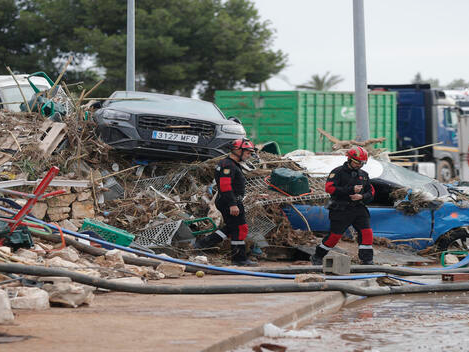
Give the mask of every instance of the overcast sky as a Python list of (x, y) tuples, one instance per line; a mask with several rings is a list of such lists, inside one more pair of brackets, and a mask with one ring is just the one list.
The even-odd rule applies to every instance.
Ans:
[[(436, 78), (443, 84), (447, 84), (454, 79), (461, 78), (469, 81), (469, 0), (364, 0), (365, 16), (367, 76), (369, 84), (397, 84), (409, 83), (418, 71), (425, 78)], [(340, 75), (345, 79), (335, 90), (354, 90), (353, 35), (353, 0), (252, 0), (258, 10), (262, 20), (269, 20), (272, 28), (277, 31), (273, 47), (289, 54), (288, 65), (280, 74), (294, 85), (304, 83), (314, 74), (323, 74), (328, 71)], [(269, 88), (275, 90), (290, 90), (292, 86), (277, 77), (268, 81)]]

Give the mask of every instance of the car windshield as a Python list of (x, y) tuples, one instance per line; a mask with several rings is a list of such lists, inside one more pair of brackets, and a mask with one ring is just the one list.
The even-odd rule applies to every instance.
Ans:
[(383, 173), (377, 178), (399, 185), (417, 190), (428, 192), (435, 196), (441, 196), (447, 193), (446, 188), (437, 181), (426, 176), (405, 168), (388, 162), (380, 161), (379, 162), (383, 167)]
[[(114, 109), (135, 107), (136, 108), (148, 109), (163, 112), (165, 111), (178, 114), (192, 115), (204, 117), (220, 118), (225, 119), (224, 115), (212, 103), (188, 98), (166, 95), (141, 92), (115, 92), (110, 98), (114, 99), (119, 98), (123, 98), (127, 100), (107, 100), (103, 105)], [(129, 99), (140, 99), (138, 100), (128, 100)]]
[[(20, 112), (20, 105), (22, 101), (23, 103), (23, 98), (20, 91), (17, 86), (10, 86), (1, 88), (2, 98), (6, 110), (16, 112)], [(30, 85), (21, 85), (21, 89), (23, 92), (28, 102), (35, 93)], [(41, 86), (36, 87), (41, 90), (45, 90), (49, 87)], [(13, 104), (5, 104), (6, 103), (15, 103)]]

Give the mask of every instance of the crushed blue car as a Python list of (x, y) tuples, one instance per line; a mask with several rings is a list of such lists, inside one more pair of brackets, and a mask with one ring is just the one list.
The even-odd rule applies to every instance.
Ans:
[[(371, 217), (371, 225), (375, 237), (384, 237), (396, 244), (407, 244), (416, 249), (422, 249), (435, 245), (438, 250), (445, 250), (449, 248), (468, 249), (469, 239), (469, 206), (467, 195), (462, 194), (455, 188), (449, 185), (445, 185), (435, 180), (405, 168), (385, 161), (373, 160), (369, 170), (364, 170), (369, 172), (371, 181), (375, 189), (375, 199), (368, 207)], [(328, 215), (328, 211), (325, 206), (315, 205), (295, 205), (296, 209), (303, 215), (304, 219), (290, 207), (283, 208), (285, 213), (294, 229), (308, 230), (307, 222), (312, 231), (329, 233), (330, 225)], [(413, 206), (412, 194), (422, 194), (429, 200), (418, 206)], [(344, 162), (345, 157), (335, 156), (334, 161), (327, 163), (330, 170)], [(398, 189), (403, 189), (406, 196), (399, 200), (394, 199), (391, 194)], [(409, 205), (411, 212), (407, 211), (405, 205)]]

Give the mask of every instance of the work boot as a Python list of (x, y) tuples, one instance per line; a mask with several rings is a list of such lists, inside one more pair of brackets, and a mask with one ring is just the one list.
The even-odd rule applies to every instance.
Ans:
[(316, 247), (314, 255), (311, 256), (311, 261), (312, 265), (322, 265), (324, 256), (327, 255), (328, 251), (319, 245)]
[(323, 265), (323, 258), (320, 257), (315, 254), (312, 256), (311, 257), (311, 261), (312, 265)]
[(196, 249), (201, 249), (213, 247), (217, 244), (223, 241), (223, 239), (227, 237), (224, 233), (219, 230), (217, 230), (217, 231), (200, 239), (200, 241), (198, 237), (196, 240), (193, 246)]
[(359, 247), (358, 255), (360, 262), (361, 265), (373, 265), (373, 249), (369, 248), (364, 248), (366, 249), (360, 248)]
[[(246, 248), (245, 244), (231, 244), (231, 261), (232, 265), (241, 266), (256, 266), (259, 265), (255, 262), (248, 259), (246, 253)], [(241, 241), (234, 241), (239, 243)]]

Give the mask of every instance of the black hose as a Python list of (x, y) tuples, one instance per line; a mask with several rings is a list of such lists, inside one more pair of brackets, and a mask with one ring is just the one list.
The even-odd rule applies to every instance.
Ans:
[[(437, 269), (429, 269), (393, 267), (388, 265), (351, 265), (350, 270), (351, 273), (365, 273), (378, 272), (404, 276), (411, 276), (436, 275), (449, 272), (445, 268)], [(272, 267), (264, 268), (259, 267), (251, 268), (245, 268), (242, 270), (250, 271), (263, 272), (281, 274), (307, 274), (315, 272), (319, 273), (323, 273), (322, 266), (314, 265), (307, 265), (303, 266)], [(66, 237), (66, 244), (70, 245), (83, 252), (96, 256), (103, 256), (108, 250), (87, 245), (70, 238)], [(161, 262), (157, 260), (148, 258), (126, 256), (124, 253), (123, 258), (125, 264), (129, 264), (141, 266), (151, 266), (156, 268)], [(49, 241), (61, 243), (61, 236), (56, 234), (35, 234), (33, 235)], [(469, 273), (469, 267), (463, 268), (452, 269), (450, 273)], [(206, 273), (214, 275), (229, 275), (228, 273), (211, 270), (204, 270)], [(187, 266), (185, 271), (194, 273), (200, 270), (200, 268)]]
[(385, 287), (371, 288), (367, 288), (345, 283), (331, 282), (301, 283), (273, 283), (248, 285), (186, 285), (182, 286), (166, 285), (140, 285), (120, 283), (89, 276), (66, 270), (60, 269), (9, 263), (7, 264), (0, 264), (0, 272), (4, 272), (40, 276), (53, 276), (68, 277), (75, 282), (105, 289), (117, 291), (146, 294), (206, 294), (263, 293), (298, 292), (333, 291), (340, 291), (346, 293), (362, 296), (377, 296), (393, 294), (434, 292), (469, 291), (469, 282), (428, 285), (421, 286), (413, 285)]
[[(443, 268), (426, 269), (402, 267), (393, 267), (386, 265), (350, 265), (350, 273), (364, 273), (379, 272), (403, 276), (413, 276), (432, 275), (436, 275), (450, 272), (453, 273), (469, 273), (469, 268), (458, 268), (450, 270)], [(298, 274), (316, 272), (323, 272), (322, 266), (314, 265), (312, 266), (274, 267), (265, 268), (245, 269), (246, 270), (254, 270), (257, 272), (265, 272), (281, 274)]]

